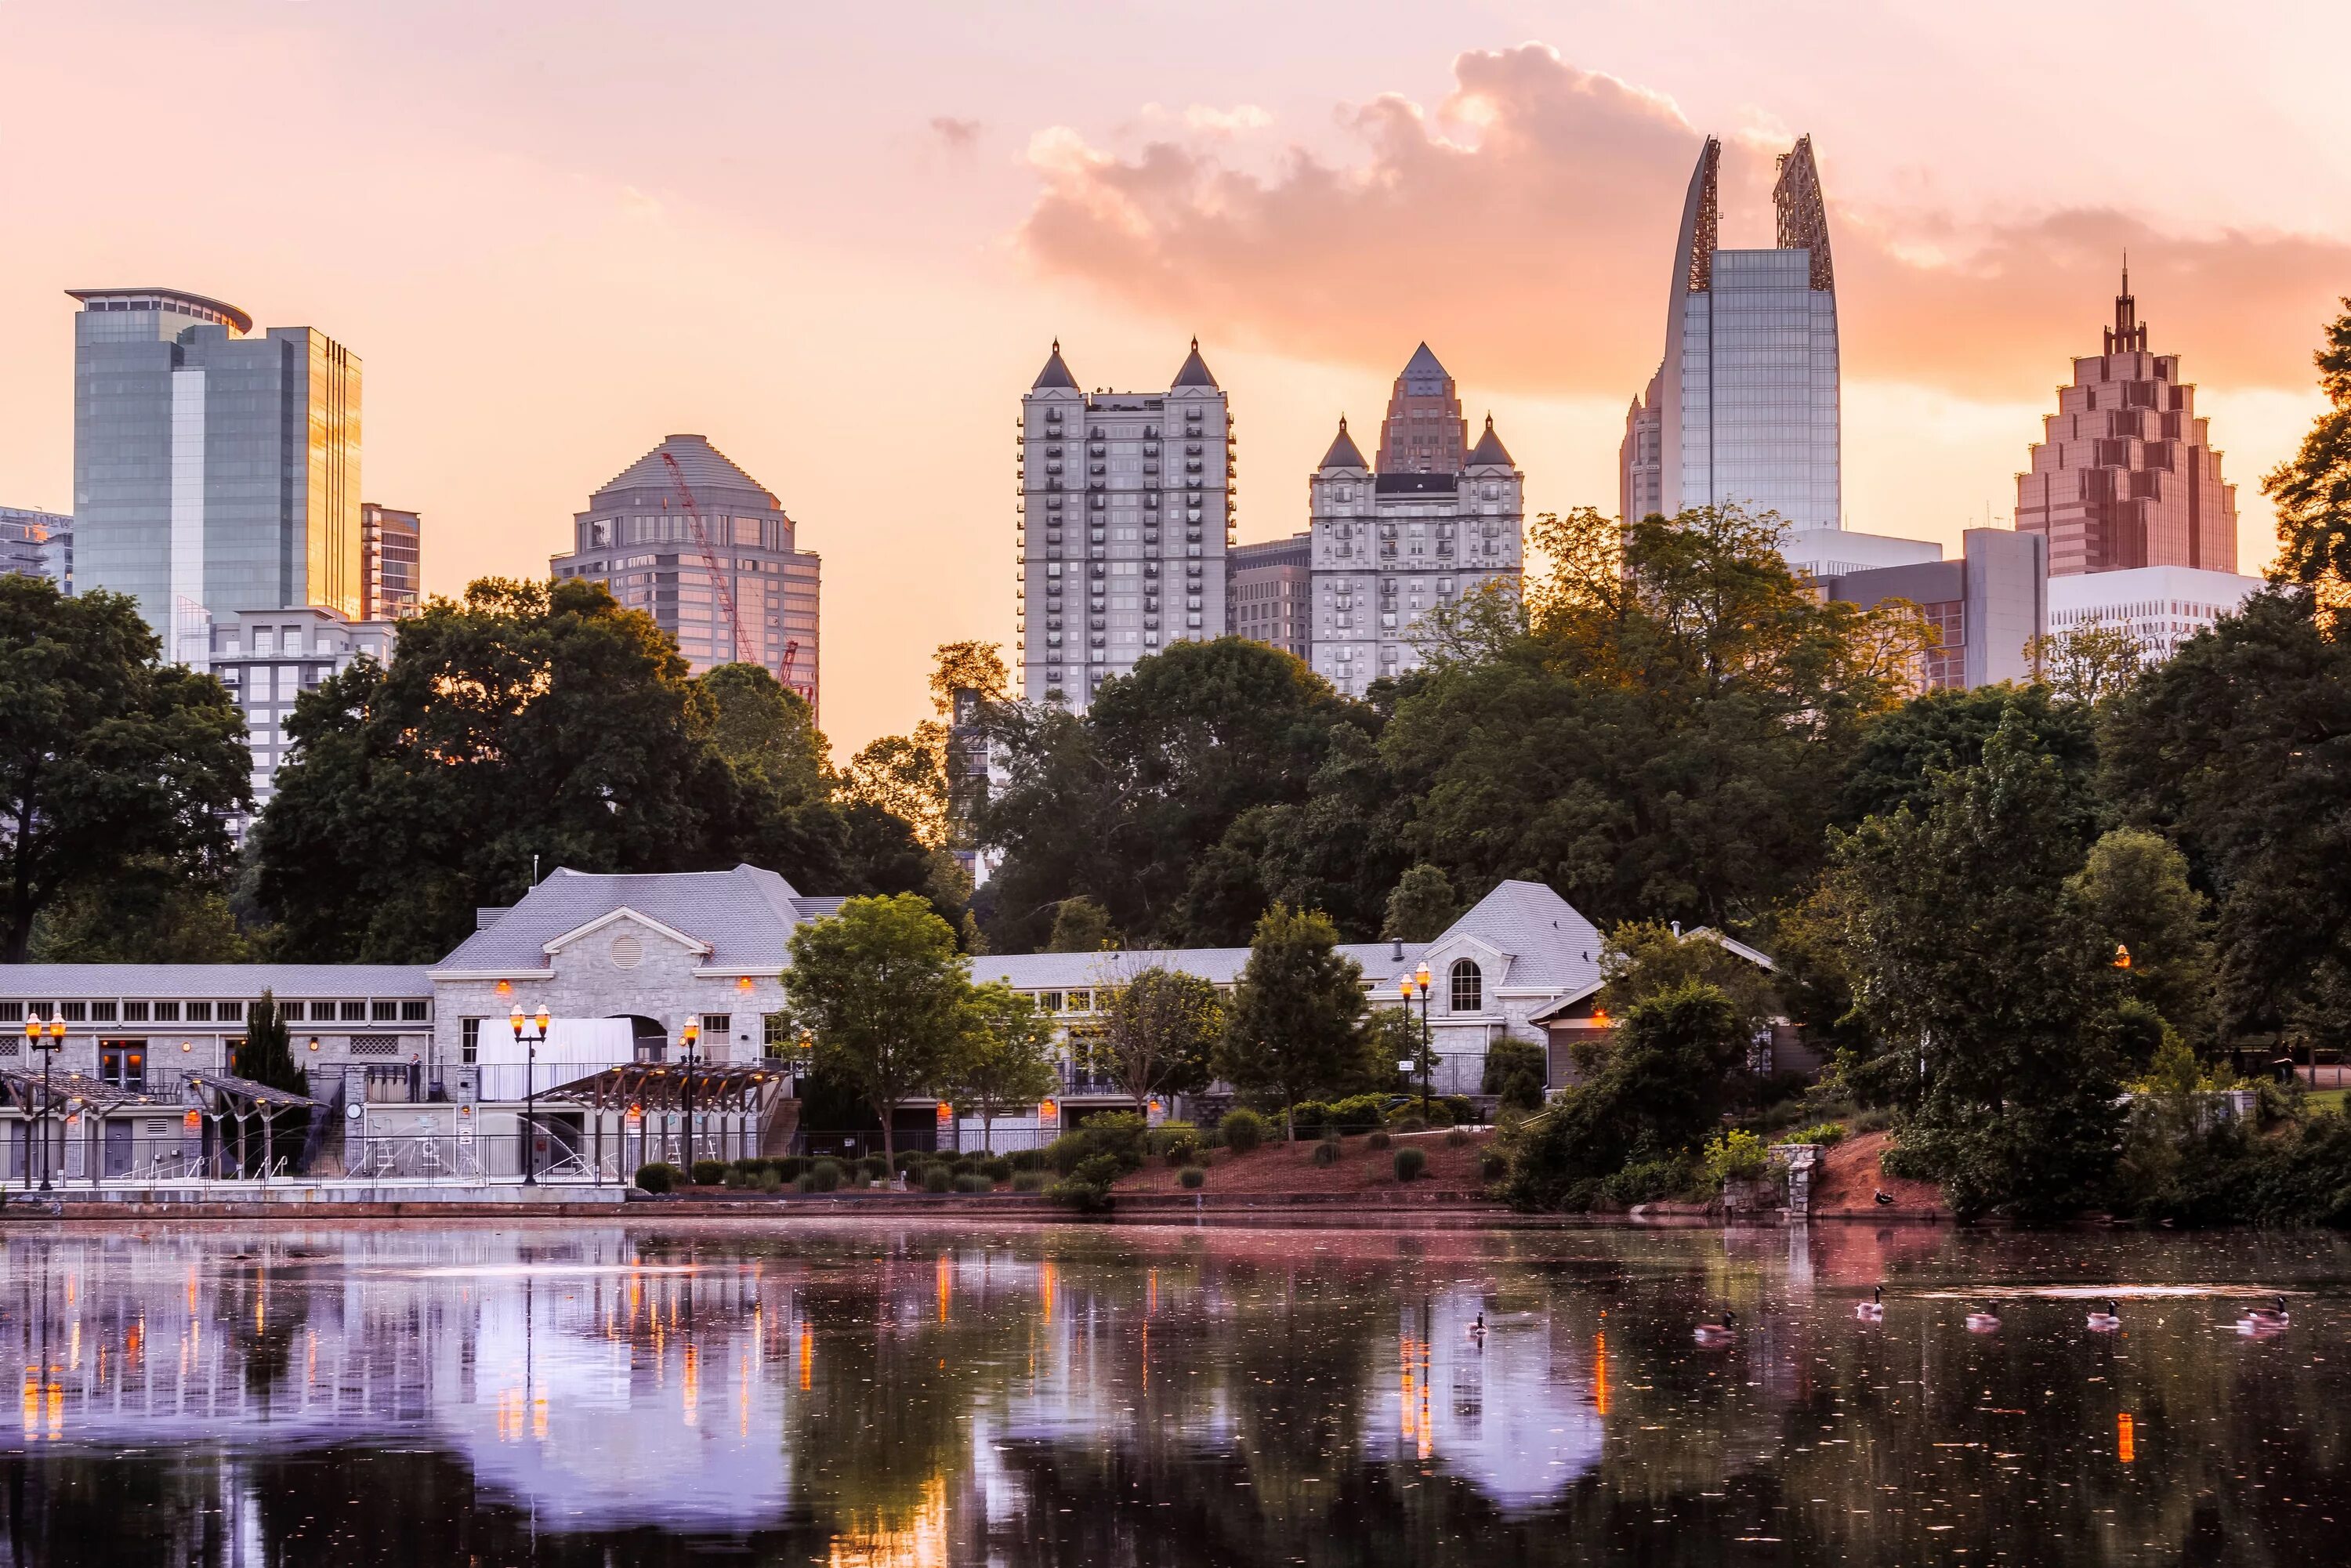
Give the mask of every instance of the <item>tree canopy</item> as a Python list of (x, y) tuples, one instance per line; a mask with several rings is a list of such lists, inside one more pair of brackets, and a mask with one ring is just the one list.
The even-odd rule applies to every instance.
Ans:
[(1242, 1092), (1287, 1108), (1299, 1101), (1351, 1086), (1365, 1060), (1358, 1025), (1365, 1006), (1360, 965), (1336, 950), (1336, 932), (1325, 915), (1277, 906), (1260, 919), (1252, 936), (1250, 954), (1234, 989), (1225, 1034), (1214, 1056), (1215, 1071)]
[(2351, 298), (2346, 298), (2344, 313), (2325, 327), (2324, 341), (2314, 356), (2328, 406), (2315, 420), (2296, 455), (2265, 475), (2262, 486), (2275, 503), (2281, 549), (2272, 574), (2282, 581), (2325, 588), (2334, 612), (2349, 607), (2344, 596), (2351, 591)]
[(967, 960), (957, 953), (954, 930), (916, 894), (849, 899), (835, 915), (795, 928), (784, 981), (790, 1018), (812, 1037), (817, 1072), (856, 1088), (882, 1124), (886, 1155), (894, 1159), (893, 1112), (903, 1099), (947, 1087), (976, 1021)]

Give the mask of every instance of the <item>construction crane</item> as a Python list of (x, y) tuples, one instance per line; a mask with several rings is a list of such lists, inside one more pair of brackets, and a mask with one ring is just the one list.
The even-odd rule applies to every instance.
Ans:
[(705, 569), (715, 589), (731, 632), (735, 659), (740, 662), (758, 662), (739, 615), (732, 585), (732, 573), (720, 569), (710, 534), (697, 502), (674, 454), (664, 446), (660, 453), (674, 486), (683, 502)]

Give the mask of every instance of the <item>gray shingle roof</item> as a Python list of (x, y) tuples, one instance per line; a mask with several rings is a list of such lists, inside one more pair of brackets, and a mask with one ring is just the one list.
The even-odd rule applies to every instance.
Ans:
[[(982, 956), (972, 960), (972, 978), (977, 982), (1001, 981), (1021, 990), (1084, 988), (1123, 983), (1148, 967), (1160, 967), (1193, 975), (1222, 987), (1235, 984), (1251, 951), (1245, 946), (1196, 949), (1135, 950)], [(1384, 988), (1392, 985), (1398, 971), (1414, 967), (1427, 946), (1403, 943), (1399, 958), (1395, 943), (1341, 944), (1337, 951), (1357, 962), (1366, 980)]]
[(1362, 469), (1368, 466), (1359, 448), (1349, 434), (1345, 417), (1342, 415), (1337, 434), (1318, 467), (1323, 469), (1344, 466)]
[(1049, 359), (1032, 384), (1032, 390), (1047, 388), (1078, 390), (1078, 384), (1064, 362), (1056, 339), (1053, 342)]
[(1218, 384), (1203, 360), (1198, 349), (1198, 340), (1196, 336), (1191, 341), (1190, 351), (1172, 384), (1173, 388), (1194, 387), (1217, 388)]
[(795, 890), (776, 873), (744, 864), (724, 872), (643, 874), (587, 873), (559, 867), (489, 928), (476, 932), (434, 968), (471, 972), (538, 969), (547, 967), (546, 943), (623, 906), (712, 946), (706, 963), (715, 967), (773, 967), (784, 964), (790, 930), (804, 917)]
[(0, 966), (0, 999), (44, 1002), (90, 998), (252, 999), (267, 988), (280, 998), (423, 998), (431, 995), (427, 966), (264, 964), (29, 964)]
[(1506, 466), (1513, 466), (1511, 457), (1495, 433), (1490, 413), (1487, 417), (1482, 435), (1467, 457), (1467, 465), (1496, 465)]
[(674, 483), (663, 458), (664, 451), (674, 457), (688, 486), (699, 493), (705, 489), (747, 491), (764, 497), (767, 507), (780, 510), (780, 504), (766, 487), (717, 450), (707, 438), (698, 434), (671, 434), (597, 492), (598, 497), (611, 491), (649, 487), (670, 490)]
[(1572, 988), (1597, 981), (1603, 939), (1596, 927), (1549, 886), (1535, 882), (1504, 881), (1446, 931), (1439, 943), (1457, 935), (1473, 936), (1511, 956), (1510, 969), (1498, 983), (1513, 989)]

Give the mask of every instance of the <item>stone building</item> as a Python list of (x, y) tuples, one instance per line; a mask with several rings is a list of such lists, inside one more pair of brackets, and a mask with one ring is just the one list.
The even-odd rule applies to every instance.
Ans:
[(1303, 662), (1311, 663), (1311, 534), (1303, 532), (1284, 538), (1233, 546), (1226, 560), (1226, 634), (1243, 637), (1290, 653)]

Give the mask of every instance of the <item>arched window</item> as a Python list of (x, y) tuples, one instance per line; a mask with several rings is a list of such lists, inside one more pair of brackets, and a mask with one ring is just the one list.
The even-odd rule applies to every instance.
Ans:
[(1450, 1010), (1456, 1013), (1476, 1013), (1483, 1010), (1482, 975), (1476, 962), (1465, 958), (1456, 962), (1449, 971)]

